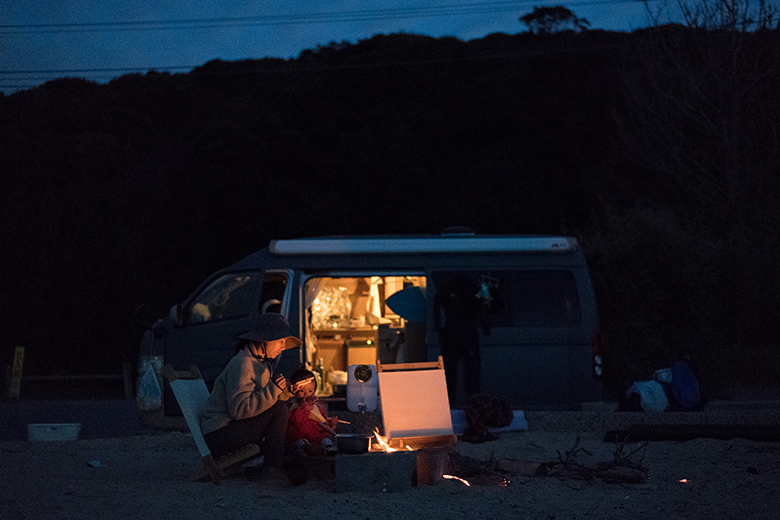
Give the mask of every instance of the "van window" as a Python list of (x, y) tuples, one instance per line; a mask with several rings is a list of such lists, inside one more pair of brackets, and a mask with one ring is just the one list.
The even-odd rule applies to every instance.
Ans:
[(260, 306), (259, 311), (259, 315), (268, 312), (281, 312), (282, 304), (286, 290), (288, 281), (288, 274), (284, 272), (266, 272), (263, 283), (261, 295), (259, 302)]
[(581, 323), (581, 308), (574, 274), (567, 270), (521, 270), (515, 271), (460, 272), (436, 273), (434, 279), (440, 287), (453, 276), (466, 275), (478, 282), (489, 297), (489, 321), (491, 327), (573, 326)]
[(192, 324), (210, 322), (249, 315), (261, 281), (260, 273), (254, 272), (224, 274), (217, 278), (204, 289), (191, 303), (185, 314), (185, 324)]
[(579, 324), (581, 320), (580, 303), (573, 272), (565, 270), (529, 270), (516, 272), (513, 280), (514, 286), (512, 292), (514, 296), (513, 307), (513, 316), (516, 326), (569, 326)]

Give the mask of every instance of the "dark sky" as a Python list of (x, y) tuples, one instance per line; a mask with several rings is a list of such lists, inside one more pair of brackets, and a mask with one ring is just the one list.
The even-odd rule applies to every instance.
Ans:
[(454, 36), (463, 40), (477, 39), (496, 32), (514, 34), (527, 29), (517, 18), (539, 6), (565, 5), (579, 17), (589, 20), (591, 29), (627, 31), (647, 26), (649, 20), (643, 3), (636, 0), (583, 0), (564, 2), (542, 1), (521, 2), (481, 0), (374, 0), (370, 2), (351, 0), (316, 1), (312, 0), (191, 0), (175, 2), (160, 0), (1, 0), (0, 5), (0, 89), (8, 93), (60, 77), (84, 77), (101, 83), (130, 72), (154, 70), (176, 72), (186, 72), (213, 59), (233, 60), (269, 57), (288, 58), (297, 57), (301, 51), (336, 41), (354, 43), (376, 35), (402, 32), (434, 36)]

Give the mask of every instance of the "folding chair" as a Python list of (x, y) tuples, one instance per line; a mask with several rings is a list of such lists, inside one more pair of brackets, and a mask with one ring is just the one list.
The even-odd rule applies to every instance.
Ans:
[(200, 416), (209, 396), (209, 391), (197, 367), (193, 365), (186, 371), (175, 371), (170, 363), (164, 366), (164, 373), (170, 384), (171, 389), (183, 414), (196, 445), (200, 453), (203, 466), (196, 471), (190, 480), (197, 481), (209, 476), (214, 484), (219, 484), (220, 479), (226, 475), (226, 469), (233, 467), (245, 460), (257, 456), (261, 448), (256, 444), (249, 444), (237, 450), (218, 458), (213, 457), (205, 441), (200, 425)]

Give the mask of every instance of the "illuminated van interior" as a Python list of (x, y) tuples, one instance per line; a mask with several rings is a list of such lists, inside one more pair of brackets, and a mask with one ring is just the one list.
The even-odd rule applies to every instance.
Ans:
[(408, 362), (425, 360), (425, 296), (426, 280), (424, 276), (358, 276), (354, 277), (317, 277), (307, 280), (304, 293), (306, 302), (306, 361), (315, 368), (321, 359), (326, 373), (345, 371), (352, 364), (375, 364), (378, 358), (382, 363)]

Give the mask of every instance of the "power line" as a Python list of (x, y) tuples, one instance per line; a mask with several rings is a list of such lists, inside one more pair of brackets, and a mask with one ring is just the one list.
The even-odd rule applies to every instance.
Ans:
[[(526, 7), (530, 7), (532, 3), (517, 3), (505, 0), (500, 1), (389, 9), (355, 10), (340, 12), (324, 12), (234, 17), (199, 18), (176, 20), (164, 20), (35, 24), (10, 24), (0, 25), (0, 36), (26, 33), (75, 32), (181, 30), (267, 25), (333, 23), (355, 21), (363, 21), (450, 16), (522, 11)], [(42, 82), (53, 78), (32, 75), (90, 74), (90, 78), (112, 78), (112, 74), (132, 73), (150, 71), (188, 71), (202, 65), (179, 65), (175, 66), (149, 67), (8, 70), (0, 70), (4, 80), (29, 82), (40, 78)], [(611, 4), (635, 3), (640, 0), (587, 0), (569, 5), (574, 8), (581, 6)]]
[[(576, 52), (572, 47), (565, 49), (536, 49), (520, 52), (482, 55), (476, 55), (468, 57), (444, 58), (365, 63), (354, 63), (342, 65), (335, 65), (294, 66), (289, 68), (275, 69), (200, 71), (198, 76), (236, 76), (259, 75), (297, 74), (304, 73), (351, 70), (406, 66), (431, 65), (453, 63), (478, 62), (500, 59), (525, 59), (535, 57)], [(38, 72), (54, 72), (69, 73), (98, 71), (131, 72), (137, 72), (144, 68), (117, 68), (115, 69), (64, 69), (59, 71), (36, 71)], [(622, 43), (618, 44), (605, 44), (587, 47), (589, 51), (600, 50), (611, 50), (633, 47), (632, 43)], [(32, 85), (8, 85), (0, 86), (0, 90), (17, 88), (21, 89), (37, 87), (39, 83)], [(5, 77), (5, 81), (34, 81), (31, 77)], [(203, 65), (173, 67), (179, 69), (196, 69)], [(88, 78), (78, 78), (99, 83), (93, 75)], [(43, 81), (52, 81), (60, 78), (47, 78)], [(7, 74), (7, 71), (0, 71), (0, 74)], [(23, 73), (23, 71), (13, 71), (13, 73)], [(118, 79), (115, 75), (109, 79)], [(158, 69), (148, 69), (153, 72)]]
[[(0, 73), (5, 75), (0, 77), (0, 81), (48, 81), (53, 78), (52, 74), (56, 74), (56, 72), (45, 71), (40, 73), (42, 75), (28, 75), (23, 72), (7, 73)], [(107, 73), (97, 73), (99, 74), (90, 73), (89, 77), (93, 79), (95, 78), (102, 79), (100, 78), (111, 79), (117, 77), (117, 74)], [(126, 70), (127, 74), (147, 69), (134, 68)], [(148, 69), (152, 71), (158, 72), (163, 69)], [(71, 77), (69, 76), (60, 76), (63, 77)]]
[(92, 68), (70, 69), (50, 69), (28, 70), (0, 70), (0, 74), (39, 74), (60, 73), (64, 74), (71, 73), (85, 73), (104, 72), (108, 73), (119, 72), (131, 72), (141, 70), (146, 70), (153, 71), (162, 70), (166, 71), (171, 70), (189, 70), (195, 68), (195, 66), (168, 66), (166, 67), (133, 67), (111, 68)]
[[(534, 49), (521, 52), (481, 55), (476, 55), (467, 57), (408, 60), (385, 62), (353, 63), (341, 65), (331, 65), (297, 66), (281, 69), (272, 69), (200, 71), (198, 75), (217, 75), (221, 76), (234, 75), (266, 75), (344, 70), (349, 70), (416, 65), (426, 65), (465, 62), (475, 62), (499, 59), (518, 59), (557, 54), (565, 54), (577, 51), (571, 47), (566, 49)], [(142, 69), (136, 68), (119, 68), (115, 69), (72, 69), (33, 71), (0, 71), (0, 74), (14, 73), (18, 74), (31, 73), (82, 73), (95, 71), (100, 72), (110, 71), (115, 72), (135, 72)], [(634, 46), (630, 42), (620, 44), (605, 44), (587, 47), (589, 51), (627, 48)], [(6, 80), (16, 80), (31, 81), (33, 78), (24, 77), (20, 78), (6, 78)], [(202, 65), (187, 67), (174, 67), (178, 69), (193, 69), (202, 67)], [(159, 69), (150, 69), (151, 72)]]
[[(134, 67), (100, 68), (48, 69), (12, 70), (0, 70), (0, 75), (6, 75), (5, 80), (19, 80), (31, 81), (35, 78), (27, 75), (36, 74), (90, 74), (90, 77), (102, 77), (113, 78), (112, 73), (130, 73), (143, 71), (150, 72), (188, 71), (205, 66), (203, 64), (193, 65), (159, 66), (153, 67), (142, 66)], [(540, 50), (536, 49), (529, 52), (512, 53), (493, 55), (477, 55), (469, 57), (450, 58), (430, 60), (394, 61), (392, 65), (431, 63), (446, 61), (476, 61), (500, 58), (517, 58), (530, 56), (556, 54), (573, 52), (573, 49), (562, 49)], [(299, 72), (315, 70), (321, 70), (321, 67), (306, 68), (295, 67), (282, 70), (276, 69), (241, 71), (232, 71), (227, 74), (248, 74), (290, 72)], [(325, 67), (332, 69), (368, 68), (389, 65), (389, 63), (365, 63), (361, 64), (352, 64), (336, 67)], [(588, 49), (596, 49), (623, 48), (631, 44), (609, 44), (592, 47)], [(19, 75), (19, 77), (8, 77), (8, 75)], [(231, 63), (237, 60), (224, 60)], [(51, 77), (44, 77), (42, 79), (47, 80)]]
[[(533, 4), (507, 1), (494, 2), (459, 4), (405, 8), (322, 12), (232, 17), (135, 21), (62, 23), (42, 24), (10, 24), (0, 25), (0, 33), (9, 34), (77, 32), (126, 31), (146, 31), (203, 29), (265, 25), (312, 24), (418, 18), (516, 12)], [(570, 5), (579, 6), (630, 3), (635, 3), (639, 0), (586, 0)]]

